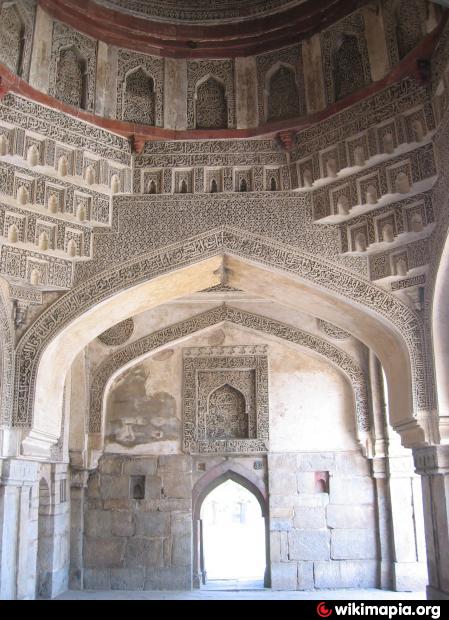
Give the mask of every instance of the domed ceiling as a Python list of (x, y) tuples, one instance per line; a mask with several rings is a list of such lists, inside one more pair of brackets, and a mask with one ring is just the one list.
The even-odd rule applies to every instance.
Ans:
[(123, 11), (130, 14), (151, 19), (181, 23), (193, 23), (230, 22), (264, 16), (306, 3), (309, 0), (168, 0), (96, 0), (97, 3), (112, 9)]
[(146, 53), (169, 57), (208, 58), (247, 56), (279, 48), (294, 43), (332, 24), (371, 0), (39, 0), (39, 4), (54, 17), (91, 36), (112, 44)]

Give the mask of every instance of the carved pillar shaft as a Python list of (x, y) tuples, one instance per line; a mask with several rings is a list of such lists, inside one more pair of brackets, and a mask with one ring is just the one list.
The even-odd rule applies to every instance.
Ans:
[(417, 472), (421, 475), (424, 508), (424, 516), (428, 570), (428, 582), (427, 593), (429, 599), (438, 600), (449, 600), (449, 463), (449, 446), (435, 446), (425, 448), (415, 449), (413, 453)]

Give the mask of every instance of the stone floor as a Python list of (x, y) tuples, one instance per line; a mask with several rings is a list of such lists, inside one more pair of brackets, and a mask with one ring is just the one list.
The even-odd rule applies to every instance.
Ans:
[(287, 591), (272, 591), (268, 589), (262, 589), (250, 590), (246, 589), (232, 590), (217, 589), (213, 591), (210, 587), (202, 590), (165, 592), (145, 591), (68, 591), (58, 597), (57, 600), (215, 600), (323, 600), (348, 600), (352, 601), (363, 600), (426, 600), (425, 592), (402, 593), (372, 589), (336, 590), (329, 590), (309, 592)]

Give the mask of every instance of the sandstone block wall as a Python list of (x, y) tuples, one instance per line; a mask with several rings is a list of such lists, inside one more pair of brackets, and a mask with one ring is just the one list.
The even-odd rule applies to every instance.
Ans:
[[(129, 458), (118, 456), (109, 456), (102, 459), (97, 472), (91, 476), (88, 486), (87, 509), (85, 514), (84, 549), (84, 570), (83, 587), (89, 589), (121, 589), (134, 590), (191, 589), (192, 561), (191, 458), (180, 455), (168, 455), (159, 457)], [(136, 476), (144, 477), (143, 499), (132, 499), (132, 478)]]
[[(272, 454), (268, 456), (270, 507), (271, 577), (273, 590), (310, 590), (316, 588), (376, 587), (377, 575), (377, 530), (375, 508), (375, 492), (368, 461), (356, 452), (285, 454)], [(324, 491), (316, 481), (322, 473), (329, 480)]]

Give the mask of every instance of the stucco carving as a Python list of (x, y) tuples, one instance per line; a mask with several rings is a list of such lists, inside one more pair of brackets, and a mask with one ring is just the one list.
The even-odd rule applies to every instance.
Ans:
[[(94, 111), (95, 99), (97, 42), (59, 22), (54, 22), (50, 71), (50, 87), (49, 92), (66, 103), (76, 106), (79, 100), (82, 107), (89, 111)], [(82, 88), (82, 96), (76, 87)], [(77, 84), (73, 84), (73, 80), (77, 80)]]
[[(236, 126), (235, 98), (234, 83), (234, 65), (232, 60), (215, 60), (193, 61), (187, 61), (187, 124), (189, 128), (198, 127), (196, 115), (198, 96), (202, 102), (201, 88), (202, 84), (211, 80), (215, 80), (214, 84), (219, 84), (224, 90), (224, 95), (226, 99), (227, 115), (227, 127), (232, 128)], [(208, 116), (203, 108), (200, 116), (201, 122), (207, 126), (216, 127), (217, 118), (215, 118), (216, 111), (211, 109)], [(221, 103), (220, 114), (220, 121), (223, 113), (223, 103)], [(205, 104), (209, 100), (204, 100)]]
[(183, 449), (189, 453), (236, 453), (263, 452), (268, 449), (269, 429), (268, 369), (267, 347), (263, 346), (242, 346), (232, 347), (202, 347), (183, 350)]
[(108, 346), (118, 346), (124, 344), (132, 336), (134, 329), (134, 322), (132, 318), (126, 320), (121, 322), (99, 335), (98, 338), (102, 343)]
[(113, 353), (96, 369), (91, 382), (91, 392), (88, 429), (92, 434), (101, 432), (103, 399), (105, 389), (111, 377), (121, 368), (133, 360), (143, 356), (160, 347), (178, 339), (225, 321), (280, 338), (311, 350), (327, 359), (339, 368), (348, 376), (354, 391), (357, 422), (360, 431), (367, 431), (370, 427), (365, 376), (358, 363), (345, 352), (334, 345), (323, 339), (273, 319), (236, 309), (226, 305), (222, 305), (144, 337)]

